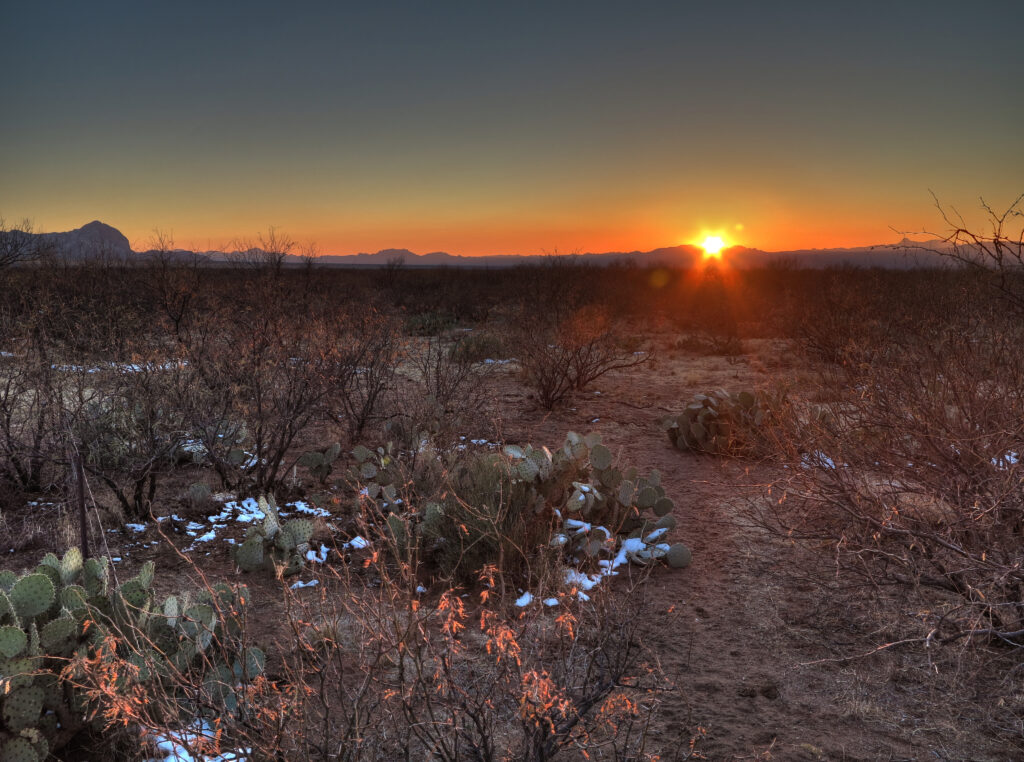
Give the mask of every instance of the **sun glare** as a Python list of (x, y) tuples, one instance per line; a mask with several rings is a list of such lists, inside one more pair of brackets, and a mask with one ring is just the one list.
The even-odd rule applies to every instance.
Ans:
[(704, 250), (706, 258), (716, 258), (720, 256), (722, 250), (725, 246), (724, 240), (719, 236), (707, 236), (700, 245)]

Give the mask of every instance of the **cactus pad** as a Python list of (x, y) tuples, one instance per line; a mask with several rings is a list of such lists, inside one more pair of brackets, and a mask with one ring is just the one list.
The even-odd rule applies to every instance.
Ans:
[(13, 659), (23, 653), (28, 644), (28, 637), (21, 628), (12, 626), (4, 626), (0, 628), (0, 655), (7, 659)]
[(54, 602), (55, 590), (53, 582), (47, 575), (40, 573), (26, 575), (18, 580), (12, 588), (10, 595), (11, 601), (18, 616), (25, 618), (30, 618), (46, 612)]
[(608, 448), (601, 444), (598, 444), (590, 449), (590, 460), (592, 467), (598, 470), (603, 470), (609, 468), (612, 464), (612, 454)]
[(83, 566), (83, 558), (80, 549), (76, 547), (68, 549), (60, 563), (59, 574), (60, 572), (60, 580), (63, 585), (67, 585), (72, 583), (78, 578)]
[(40, 762), (41, 758), (37, 753), (30, 742), (26, 738), (17, 737), (9, 740), (0, 747), (0, 757), (6, 762)]
[(44, 625), (40, 633), (40, 643), (43, 649), (49, 654), (55, 654), (62, 655), (71, 646), (79, 631), (79, 626), (76, 620), (68, 615), (53, 620)]
[(690, 565), (692, 558), (691, 551), (684, 545), (680, 543), (672, 545), (665, 556), (666, 561), (671, 568), (684, 568)]
[(43, 689), (37, 686), (28, 686), (14, 689), (4, 696), (2, 713), (4, 722), (9, 730), (18, 732), (35, 726), (42, 712), (44, 693)]
[(254, 535), (241, 544), (236, 546), (234, 550), (234, 559), (239, 568), (245, 571), (253, 571), (263, 566), (265, 558), (263, 541), (260, 536)]

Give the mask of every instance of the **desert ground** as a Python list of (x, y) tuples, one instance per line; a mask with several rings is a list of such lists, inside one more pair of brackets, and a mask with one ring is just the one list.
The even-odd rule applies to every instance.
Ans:
[[(414, 613), (436, 611), (453, 589), (471, 606), (463, 653), (474, 654), (473, 620), (487, 610), (486, 585), (422, 551), (410, 576), (392, 525), (362, 500), (358, 444), (371, 448), (426, 435), (447, 468), (474, 454), (502, 458), (507, 446), (559, 449), (570, 432), (599, 435), (615, 462), (660, 472), (660, 487), (674, 505), (670, 542), (686, 544), (693, 560), (682, 568), (626, 563), (594, 585), (593, 597), (618, 606), (628, 592), (637, 659), (628, 669), (655, 680), (629, 712), (644, 727), (619, 748), (617, 732), (589, 725), (586, 739), (565, 731), (554, 751), (518, 746), (516, 732), (494, 719), (492, 756), (471, 745), (444, 750), (432, 735), (408, 735), (418, 758), (554, 758), (763, 760), (1001, 760), (1024, 757), (1019, 643), (1012, 637), (957, 636), (969, 619), (977, 630), (1013, 628), (972, 619), (980, 598), (961, 601), (920, 581), (935, 574), (900, 560), (917, 546), (881, 547), (842, 527), (815, 537), (777, 520), (776, 509), (833, 477), (814, 480), (812, 471), (853, 469), (853, 457), (825, 456), (794, 434), (816, 405), (850, 410), (851, 366), (889, 367), (887, 358), (868, 353), (896, 329), (915, 332), (936, 289), (918, 285), (887, 322), (868, 301), (929, 276), (841, 273), (769, 272), (753, 285), (743, 277), (672, 275), (679, 292), (666, 295), (663, 275), (627, 273), (632, 290), (613, 305), (602, 274), (557, 272), (559, 285), (593, 277), (592, 291), (543, 342), (595, 341), (619, 362), (551, 403), (528, 372), (524, 351), (544, 351), (517, 334), (545, 297), (531, 273), (494, 289), (500, 298), (470, 293), (462, 313), (394, 298), (417, 289), (442, 305), (467, 284), (433, 273), (361, 274), (357, 292), (391, 295), (374, 303), (382, 315), (399, 318), (380, 404), (358, 432), (316, 409), (281, 448), (283, 472), (259, 485), (254, 462), (237, 463), (228, 484), (209, 459), (154, 458), (160, 483), (132, 517), (113, 492), (131, 458), (105, 458), (100, 449), (117, 445), (86, 426), (72, 427), (83, 455), (92, 553), (111, 557), (112, 588), (154, 562), (153, 600), (220, 582), (247, 585), (251, 601), (244, 639), (267, 656), (260, 678), (275, 687), (247, 700), (264, 712), (298, 683), (317, 695), (313, 669), (297, 681), (309, 627), (343, 598), (416, 582)], [(176, 355), (174, 335), (191, 344), (188, 369), (202, 362), (198, 335), (241, 296), (224, 290), (224, 281), (174, 268), (169, 273), (132, 275), (158, 286), (143, 308), (108, 297), (73, 307), (91, 317), (89, 341), (74, 342), (76, 326), (60, 308), (46, 316), (58, 365), (81, 381), (67, 397), (101, 388), (105, 371), (89, 374), (89, 363), (118, 363), (120, 379), (167, 374), (168, 370), (124, 371)], [(54, 447), (42, 490), (8, 483), (2, 523), (3, 567), (18, 576), (32, 571), (46, 552), (60, 554), (80, 541), (73, 469), (61, 447)], [(188, 698), (172, 713), (147, 713), (120, 706), (95, 671), (79, 683), (91, 689), (90, 724), (54, 754), (59, 758), (160, 758), (153, 740), (188, 725)], [(755, 393), (769, 416), (750, 446), (710, 449), (674, 447), (664, 426), (699, 394), (720, 390)], [(295, 574), (281, 576), (282, 567), (242, 571), (236, 555), (255, 519), (233, 520), (263, 494), (275, 494), (283, 516), (313, 521), (312, 552)], [(557, 626), (556, 617), (590, 605), (549, 575), (568, 559), (538, 552), (556, 567), (512, 565), (495, 609), (519, 634)], [(241, 711), (212, 747), (191, 749), (209, 757), (246, 747), (252, 760), (311, 753), (291, 727), (269, 742), (271, 722), (244, 720)], [(254, 315), (271, 313), (306, 337), (322, 327), (305, 325), (300, 272), (283, 273), (292, 297), (247, 305)], [(471, 356), (438, 414), (439, 385), (424, 397), (421, 388), (456, 367), (449, 359), (478, 336), (486, 356)], [(7, 312), (4, 378), (11, 380), (28, 344), (15, 304)], [(386, 684), (390, 672), (374, 673), (349, 642), (338, 649), (341, 682), (363, 674)], [(335, 743), (316, 747), (322, 759), (388, 758), (388, 748)], [(161, 317), (145, 358), (125, 328), (150, 309)], [(315, 475), (302, 454), (336, 441), (341, 445), (326, 476)], [(830, 364), (821, 359), (822, 330), (831, 331), (844, 358)], [(999, 448), (1009, 453), (1021, 424), (1004, 422)], [(208, 301), (196, 308), (183, 298), (205, 278)], [(997, 477), (1017, 478), (1016, 463), (990, 458)], [(306, 704), (291, 718), (323, 723), (323, 714)], [(499, 672), (488, 649), (467, 662)], [(410, 716), (389, 715), (382, 699), (378, 722), (412, 722)], [(885, 483), (909, 493), (910, 480), (903, 472)], [(104, 310), (117, 307), (126, 321), (111, 327)], [(183, 667), (176, 691), (198, 686)], [(250, 423), (244, 448), (251, 455), (258, 428)], [(1019, 510), (1019, 498), (1004, 492), (1001, 505)], [(949, 286), (948, 299), (963, 304), (962, 288)], [(992, 574), (1020, 576), (1013, 561)], [(684, 316), (670, 314), (676, 298), (688, 305)], [(541, 587), (556, 598), (550, 607), (539, 603)], [(821, 436), (856, 437), (825, 426)], [(405, 516), (393, 498), (386, 516)], [(531, 584), (538, 585), (536, 599), (522, 602)], [(442, 638), (429, 622), (421, 637)], [(66, 404), (87, 420), (87, 405)], [(405, 502), (418, 498), (411, 476)], [(285, 381), (297, 360), (284, 358)], [(928, 477), (913, 492), (927, 497)], [(874, 459), (874, 480), (886, 464)], [(93, 345), (73, 359), (74, 346)], [(599, 567), (583, 558), (585, 574)], [(820, 303), (799, 302), (813, 292)]]

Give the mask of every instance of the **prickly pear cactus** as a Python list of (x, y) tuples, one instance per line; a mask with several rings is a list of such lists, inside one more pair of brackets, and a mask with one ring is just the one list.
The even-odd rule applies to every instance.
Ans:
[(245, 572), (267, 569), (286, 577), (300, 572), (304, 565), (314, 529), (313, 523), (307, 519), (292, 519), (282, 525), (274, 496), (261, 496), (258, 501), (265, 518), (262, 523), (252, 525), (248, 528), (243, 542), (233, 547), (232, 554), (236, 565)]
[(319, 451), (315, 450), (304, 453), (297, 461), (298, 465), (305, 467), (320, 483), (324, 483), (332, 472), (334, 463), (338, 458), (341, 452), (341, 443), (335, 442), (325, 449)]
[(552, 460), (552, 467), (569, 462), (585, 465), (586, 480), (572, 481), (572, 490), (560, 511), (561, 525), (554, 535), (552, 543), (565, 549), (571, 559), (596, 559), (605, 570), (610, 571), (625, 560), (644, 565), (663, 558), (672, 568), (682, 568), (680, 550), (669, 557), (672, 546), (665, 542), (665, 535), (677, 525), (672, 513), (674, 505), (661, 485), (660, 473), (655, 470), (646, 475), (640, 475), (634, 467), (621, 471), (614, 466), (612, 453), (595, 433), (583, 437), (570, 431), (562, 448)]
[[(361, 507), (371, 512), (390, 543), (403, 558), (411, 549), (419, 552), (421, 558), (433, 559), (447, 576), (468, 563), (471, 572), (498, 556), (502, 540), (501, 516), (535, 515), (539, 527), (553, 520), (556, 527), (553, 535), (541, 535), (540, 540), (562, 549), (566, 558), (579, 565), (663, 560), (675, 569), (684, 567), (685, 546), (673, 552), (664, 537), (675, 525), (672, 500), (667, 496), (657, 470), (646, 474), (616, 467), (611, 450), (594, 434), (583, 436), (571, 431), (562, 446), (552, 451), (545, 447), (507, 445), (501, 453), (455, 453), (446, 457), (431, 450), (429, 443), (416, 452), (418, 466), (432, 459), (438, 461), (443, 477), (433, 483), (433, 491), (418, 494), (415, 507), (406, 507), (397, 495), (396, 484), (410, 484), (403, 489), (415, 489), (420, 484), (402, 472), (400, 458), (389, 450), (358, 447), (353, 451), (357, 463), (349, 477), (359, 486)], [(625, 553), (622, 543), (629, 538), (630, 556)], [(473, 558), (466, 548), (470, 548), (481, 557)]]
[[(235, 589), (221, 583), (181, 605), (173, 595), (158, 606), (152, 589), (155, 573), (152, 563), (145, 564), (136, 577), (110, 589), (107, 558), (83, 559), (78, 549), (71, 549), (60, 559), (48, 553), (35, 571), (18, 577), (12, 573), (0, 574), (0, 760), (42, 760), (57, 752), (87, 724), (84, 698), (77, 692), (83, 675), (73, 667), (88, 658), (123, 659), (133, 668), (111, 670), (119, 675), (117, 688), (148, 682), (169, 663), (186, 672), (227, 657), (226, 668), (237, 678), (217, 694), (225, 707), (237, 706), (236, 688), (262, 670), (263, 654), (256, 649), (241, 650), (237, 645), (248, 595), (244, 588)], [(72, 665), (71, 681), (63, 684), (68, 666)], [(183, 697), (194, 703), (198, 696)]]
[(763, 425), (766, 411), (757, 395), (748, 391), (741, 392), (734, 396), (721, 389), (705, 394), (698, 394), (693, 397), (681, 414), (670, 417), (663, 422), (670, 441), (677, 449), (720, 455), (741, 454), (750, 447), (752, 435)]

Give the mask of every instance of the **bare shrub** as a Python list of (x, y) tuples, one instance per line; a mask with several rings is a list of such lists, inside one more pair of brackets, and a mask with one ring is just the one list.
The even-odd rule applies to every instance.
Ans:
[(181, 254), (175, 250), (173, 236), (169, 233), (156, 230), (151, 241), (151, 253), (154, 265), (146, 271), (146, 284), (161, 319), (167, 321), (170, 335), (180, 342), (198, 311), (201, 283), (198, 257), (190, 254)]
[(986, 312), (971, 304), (958, 318), (932, 330), (923, 329), (893, 346), (888, 363), (825, 367), (820, 382), (837, 392), (834, 401), (792, 417), (779, 442), (789, 453), (793, 476), (781, 486), (785, 499), (761, 515), (773, 529), (827, 551), (847, 579), (859, 578), (879, 590), (903, 589), (924, 596), (930, 609), (921, 618), (921, 639), (938, 642), (968, 639), (1024, 648), (1024, 498), (1020, 489), (1024, 476), (1024, 357), (1020, 325), (995, 311)]
[(493, 365), (466, 362), (456, 357), (452, 346), (444, 339), (427, 339), (409, 347), (406, 355), (407, 381), (397, 387), (393, 404), (395, 412), (386, 425), (390, 434), (395, 435), (403, 447), (416, 448), (424, 432), (432, 439), (445, 445), (451, 443), (460, 432), (471, 428), (478, 429), (486, 416), (492, 400), (490, 377)]
[(476, 331), (456, 338), (450, 350), (450, 354), (455, 361), (466, 364), (484, 363), (507, 359), (509, 352), (501, 335), (497, 331), (485, 330)]
[(41, 310), (30, 320), (21, 322), (7, 310), (0, 312), (0, 426), (0, 482), (25, 492), (41, 492), (52, 486), (59, 477), (53, 469), (55, 459), (62, 457), (60, 408), (57, 390), (57, 372), (47, 329), (48, 310)]
[(650, 355), (638, 350), (638, 340), (616, 329), (607, 311), (598, 305), (585, 305), (565, 314), (540, 315), (523, 312), (511, 332), (511, 344), (518, 359), (522, 379), (534, 392), (543, 408), (551, 409), (575, 392), (581, 391), (593, 382), (610, 371), (636, 366), (648, 360)]
[(905, 248), (913, 252), (925, 251), (972, 270), (992, 275), (994, 285), (1006, 304), (1019, 315), (1024, 314), (1024, 208), (1024, 194), (1019, 195), (1003, 212), (997, 212), (981, 198), (980, 203), (988, 224), (988, 232), (973, 230), (956, 209), (946, 209), (933, 194), (935, 205), (947, 227), (946, 233), (928, 234), (939, 239), (939, 244), (907, 244)]
[(176, 404), (176, 375), (184, 372), (179, 361), (159, 357), (136, 355), (130, 363), (114, 363), (104, 368), (80, 368), (76, 371), (78, 395), (77, 412), (72, 418), (72, 432), (81, 452), (86, 470), (100, 479), (114, 494), (127, 518), (142, 519), (149, 515), (160, 478), (174, 467), (173, 455), (187, 432), (184, 412)]
[(279, 278), (286, 263), (297, 244), (290, 236), (277, 228), (270, 226), (265, 233), (259, 233), (255, 239), (240, 239), (234, 243), (236, 251), (232, 253), (231, 260), (238, 265), (248, 268), (259, 274)]
[(32, 222), (28, 219), (24, 219), (17, 223), (8, 223), (0, 216), (0, 270), (9, 267), (37, 261), (44, 258), (52, 253), (52, 247), (43, 236), (35, 234)]
[(318, 594), (311, 598), (287, 595), (289, 637), (280, 643), (286, 687), (281, 693), (261, 696), (269, 705), (247, 729), (246, 743), (259, 750), (273, 749), (289, 758), (368, 760), (423, 758), (447, 760), (553, 759), (582, 754), (599, 759), (654, 759), (647, 731), (666, 683), (654, 660), (646, 657), (637, 635), (644, 605), (641, 583), (625, 584), (620, 591), (598, 593), (584, 604), (571, 589), (559, 596), (556, 608), (532, 604), (515, 616), (498, 593), (494, 569), (484, 569), (479, 592), (469, 601), (459, 588), (424, 594), (418, 591), (416, 563), (391, 564), (375, 552), (362, 564), (334, 568), (322, 576)]
[(289, 451), (296, 438), (315, 419), (328, 414), (330, 400), (337, 390), (351, 388), (359, 371), (349, 347), (342, 343), (348, 330), (347, 317), (336, 312), (305, 317), (301, 323), (286, 313), (284, 302), (276, 301), (256, 309), (221, 314), (219, 320), (207, 319), (190, 333), (187, 357), (194, 382), (187, 388), (189, 419), (192, 431), (227, 488), (249, 481), (259, 491), (270, 491), (287, 475)]
[(392, 318), (371, 308), (361, 306), (349, 310), (344, 327), (335, 335), (335, 340), (341, 344), (342, 363), (347, 372), (340, 376), (332, 386), (331, 401), (334, 417), (345, 424), (350, 441), (356, 441), (371, 423), (379, 421), (384, 415), (381, 408), (388, 390), (393, 387), (396, 370), (404, 349), (397, 322)]

